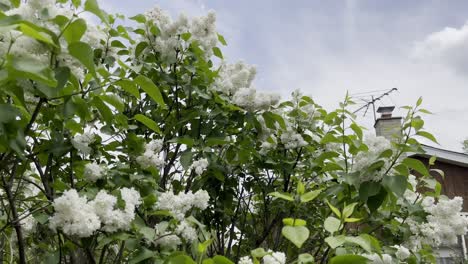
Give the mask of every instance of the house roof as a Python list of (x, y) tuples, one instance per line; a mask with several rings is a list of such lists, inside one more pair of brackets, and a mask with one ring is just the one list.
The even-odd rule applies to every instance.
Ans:
[(420, 156), (424, 157), (429, 158), (433, 156), (436, 156), (438, 161), (440, 161), (464, 167), (468, 167), (468, 155), (464, 153), (447, 150), (426, 145), (422, 145), (422, 147), (425, 152), (426, 153), (422, 153), (414, 154), (416, 156)]

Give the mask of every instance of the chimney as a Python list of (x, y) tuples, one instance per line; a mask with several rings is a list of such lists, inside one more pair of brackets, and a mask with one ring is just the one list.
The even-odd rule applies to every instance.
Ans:
[(377, 136), (383, 136), (389, 140), (393, 140), (401, 136), (401, 125), (402, 117), (392, 117), (392, 113), (395, 108), (394, 106), (384, 106), (378, 108), (377, 113), (380, 113), (380, 117), (376, 120), (374, 126)]

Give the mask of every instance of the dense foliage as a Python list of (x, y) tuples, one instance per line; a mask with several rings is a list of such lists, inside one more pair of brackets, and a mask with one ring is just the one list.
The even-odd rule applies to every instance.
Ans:
[[(6, 262), (35, 263), (216, 263), (431, 263), (435, 261), (433, 250), (445, 243), (456, 243), (457, 236), (465, 234), (468, 222), (459, 214), (463, 201), (459, 198), (449, 199), (439, 194), (442, 186), (432, 177), (430, 166), (408, 156), (422, 150), (418, 138), (436, 139), (423, 128), (421, 100), (413, 107), (408, 107), (399, 135), (390, 141), (382, 137), (365, 136), (350, 110), (353, 98), (345, 97), (338, 110), (328, 111), (296, 90), (287, 102), (274, 95), (257, 91), (253, 86), (255, 68), (242, 62), (230, 64), (224, 61), (221, 48), (227, 41), (216, 32), (214, 12), (194, 19), (181, 15), (174, 20), (159, 7), (133, 17), (127, 23), (122, 15), (109, 15), (99, 8), (96, 0), (49, 0), (3, 1), (0, 5), (4, 11), (0, 13), (0, 97), (1, 259)], [(91, 14), (102, 22), (97, 26), (84, 19), (83, 14)]]

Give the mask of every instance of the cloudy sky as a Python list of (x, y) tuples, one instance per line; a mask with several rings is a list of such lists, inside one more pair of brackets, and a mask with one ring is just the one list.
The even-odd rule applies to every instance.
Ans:
[[(143, 12), (157, 4), (175, 16), (182, 12), (191, 15), (202, 15), (212, 8), (217, 13), (218, 31), (225, 36), (229, 44), (223, 50), (226, 59), (232, 62), (240, 60), (257, 65), (258, 73), (256, 83), (257, 89), (277, 92), (286, 97), (296, 88), (311, 96), (320, 104), (329, 109), (336, 107), (347, 91), (357, 96), (378, 94), (397, 86), (397, 91), (379, 101), (377, 105), (394, 105), (398, 107), (415, 103), (419, 96), (423, 96), (425, 107), (435, 114), (426, 118), (426, 125), (429, 131), (435, 134), (443, 148), (460, 151), (462, 140), (468, 136), (468, 23), (468, 1), (432, 1), (428, 0), (366, 1), (353, 0), (345, 1), (310, 1), (306, 0), (290, 1), (275, 0), (251, 1), (244, 0), (230, 1), (173, 0), (158, 1), (149, 0), (100, 0), (101, 6), (108, 11), (132, 15)], [(363, 117), (361, 112), (358, 120), (372, 131), (373, 119), (372, 112)], [(355, 99), (361, 104), (369, 97)]]

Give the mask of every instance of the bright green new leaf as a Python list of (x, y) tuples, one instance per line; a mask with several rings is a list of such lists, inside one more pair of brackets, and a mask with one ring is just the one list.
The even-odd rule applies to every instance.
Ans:
[(334, 217), (330, 216), (325, 220), (324, 225), (325, 230), (326, 230), (332, 234), (340, 229), (341, 225), (341, 221), (338, 219)]
[(231, 261), (227, 258), (223, 256), (218, 255), (213, 257), (213, 260), (215, 264), (233, 264), (235, 263)]
[(279, 198), (289, 201), (294, 201), (294, 199), (290, 194), (277, 192), (273, 192), (268, 194), (269, 196), (273, 196)]
[(282, 228), (282, 235), (292, 242), (296, 247), (301, 248), (304, 242), (308, 239), (310, 232), (308, 228), (304, 226), (286, 226)]
[(99, 7), (97, 0), (86, 0), (84, 7), (84, 10), (92, 13), (101, 19), (103, 22), (108, 23), (108, 21), (106, 13), (102, 10)]
[(326, 202), (334, 214), (338, 216), (338, 218), (341, 218), (341, 213), (339, 209), (335, 207), (330, 203), (327, 200)]
[(315, 199), (323, 190), (324, 189), (319, 189), (317, 190), (311, 191), (304, 194), (300, 196), (300, 199), (302, 203), (310, 202), (311, 201)]
[(140, 122), (155, 132), (159, 134), (163, 134), (162, 133), (159, 127), (156, 122), (149, 118), (141, 114), (138, 114), (134, 116), (134, 119)]
[(134, 80), (150, 97), (164, 109), (167, 108), (161, 93), (158, 87), (154, 84), (152, 80), (142, 75), (140, 75)]
[(203, 242), (198, 244), (197, 252), (202, 253), (206, 252), (206, 251), (213, 241), (212, 239), (209, 239)]
[(138, 99), (140, 99), (140, 95), (139, 90), (136, 84), (133, 82), (129, 80), (124, 79), (122, 80), (118, 80), (120, 81), (116, 82), (116, 85), (120, 86), (122, 89), (134, 96)]
[(347, 238), (343, 235), (339, 235), (337, 236), (332, 236), (325, 238), (325, 242), (333, 249), (334, 249), (342, 245), (346, 242), (345, 238)]
[(339, 255), (341, 256), (336, 256), (330, 259), (330, 260), (329, 264), (366, 264), (368, 263), (368, 259), (362, 256), (358, 255)]
[(67, 42), (67, 43), (71, 44), (71, 43), (80, 41), (82, 37), (86, 31), (87, 27), (86, 21), (83, 19), (79, 18), (74, 21), (68, 25), (68, 27), (63, 31), (63, 35)]
[(56, 47), (56, 45), (52, 39), (51, 36), (43, 32), (40, 32), (35, 29), (24, 23), (21, 23), (19, 26), (19, 30), (24, 34), (37, 40), (51, 45)]
[(313, 264), (314, 262), (314, 258), (311, 254), (305, 253), (298, 255), (298, 264)]
[(304, 226), (308, 223), (305, 220), (301, 219), (287, 218), (285, 218), (282, 220), (284, 225), (295, 226)]
[(354, 209), (357, 204), (358, 203), (352, 203), (348, 205), (343, 209), (343, 218), (347, 218), (352, 215), (352, 214), (354, 211)]
[(415, 134), (417, 135), (428, 139), (435, 143), (439, 144), (436, 138), (431, 133), (424, 131), (419, 131)]
[(223, 59), (223, 56), (221, 50), (217, 47), (213, 47), (213, 51), (214, 55), (221, 59)]

